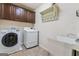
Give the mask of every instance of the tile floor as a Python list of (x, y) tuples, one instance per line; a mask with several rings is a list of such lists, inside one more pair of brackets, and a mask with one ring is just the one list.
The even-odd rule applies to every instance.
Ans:
[(9, 56), (50, 56), (49, 52), (42, 48), (38, 46), (39, 47), (35, 47), (30, 49), (25, 49), (12, 54)]

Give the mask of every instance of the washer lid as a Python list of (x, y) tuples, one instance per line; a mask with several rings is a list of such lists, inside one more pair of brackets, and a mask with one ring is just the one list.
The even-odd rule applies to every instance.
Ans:
[(28, 28), (24, 28), (24, 30), (30, 32), (35, 32), (39, 30)]

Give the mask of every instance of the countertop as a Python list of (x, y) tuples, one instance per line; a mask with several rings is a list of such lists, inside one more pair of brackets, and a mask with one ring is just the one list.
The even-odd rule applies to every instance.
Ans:
[[(50, 38), (53, 42), (53, 40), (63, 44), (66, 45), (72, 49), (74, 49), (78, 51), (79, 51), (79, 42), (75, 42), (76, 38), (77, 39), (79, 38), (75, 36), (65, 37), (67, 36), (61, 36), (63, 37), (59, 39), (57, 38), (56, 39)], [(58, 37), (60, 36), (56, 36)], [(62, 39), (63, 38), (65, 39)], [(69, 40), (66, 40), (67, 39)]]

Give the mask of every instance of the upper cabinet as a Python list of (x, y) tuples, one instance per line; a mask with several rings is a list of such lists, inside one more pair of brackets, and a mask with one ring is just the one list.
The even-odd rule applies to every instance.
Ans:
[(11, 4), (7, 4), (3, 5), (3, 18), (6, 19), (11, 19)]
[(25, 22), (31, 23), (35, 23), (35, 12), (22, 8), (12, 4), (0, 4), (0, 18), (5, 19), (16, 21)]
[(2, 18), (3, 12), (2, 8), (2, 4), (0, 4), (0, 18)]
[(34, 23), (35, 22), (34, 18), (35, 20), (35, 13), (33, 12), (27, 11), (27, 22), (31, 22), (29, 23), (33, 22)]
[(21, 20), (22, 16), (22, 8), (16, 7), (15, 8), (15, 20), (21, 21), (22, 19)]

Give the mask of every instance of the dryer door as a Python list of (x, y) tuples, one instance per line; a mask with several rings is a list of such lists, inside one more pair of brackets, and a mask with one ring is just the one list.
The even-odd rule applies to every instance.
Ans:
[(11, 33), (13, 32), (9, 33), (8, 33), (3, 36), (2, 40), (2, 44), (7, 47), (11, 47), (16, 45), (18, 41), (18, 37), (16, 33)]

